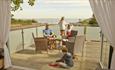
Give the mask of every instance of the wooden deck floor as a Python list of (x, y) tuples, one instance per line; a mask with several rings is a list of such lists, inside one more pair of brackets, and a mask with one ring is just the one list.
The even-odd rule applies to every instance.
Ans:
[[(14, 54), (12, 54), (11, 58), (12, 56), (12, 62), (14, 66), (13, 67), (8, 69), (9, 70), (66, 70), (61, 68), (57, 68), (49, 67), (48, 65), (49, 63), (54, 61), (59, 58), (61, 58), (59, 57), (63, 54), (60, 52), (58, 51), (60, 50), (54, 50), (49, 52), (49, 54), (45, 53), (45, 52), (42, 54), (36, 54), (34, 50), (25, 50)], [(70, 68), (72, 69), (67, 69), (67, 70), (94, 70), (97, 68), (97, 64), (99, 60), (100, 54), (100, 42), (87, 42), (85, 43), (84, 52), (84, 56), (82, 57), (78, 57), (78, 60), (74, 60), (74, 67)]]

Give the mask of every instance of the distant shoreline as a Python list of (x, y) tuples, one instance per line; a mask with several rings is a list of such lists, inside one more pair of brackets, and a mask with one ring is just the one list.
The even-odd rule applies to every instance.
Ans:
[[(23, 29), (33, 28), (43, 26), (45, 26), (45, 24), (33, 23), (31, 24), (26, 25), (16, 24), (11, 24), (11, 29), (9, 30), (13, 31)], [(57, 25), (55, 24), (48, 24), (51, 25)]]
[[(43, 24), (41, 23), (33, 23), (31, 24), (22, 25), (20, 24), (11, 24), (11, 31), (13, 31), (23, 29), (33, 28), (43, 26), (45, 26), (44, 22)], [(82, 26), (87, 27), (89, 25), (83, 26), (85, 25), (77, 25), (71, 24), (74, 26)], [(48, 24), (51, 25), (59, 25), (57, 24)], [(93, 27), (99, 27), (97, 26), (90, 26)]]

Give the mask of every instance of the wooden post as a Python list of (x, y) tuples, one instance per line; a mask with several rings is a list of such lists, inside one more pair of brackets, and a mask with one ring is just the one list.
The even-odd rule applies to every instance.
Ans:
[(109, 62), (108, 69), (110, 69), (111, 65), (112, 56), (113, 52), (113, 48), (110, 44), (109, 56), (109, 60), (108, 64)]
[(2, 48), (0, 48), (0, 70), (4, 70), (4, 49)]

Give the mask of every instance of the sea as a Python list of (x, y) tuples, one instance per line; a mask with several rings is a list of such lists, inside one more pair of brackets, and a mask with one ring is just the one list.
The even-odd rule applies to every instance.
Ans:
[[(39, 23), (43, 23), (54, 24), (58, 24), (58, 23), (60, 20), (60, 18), (40, 18), (35, 20)], [(65, 21), (69, 23), (77, 23), (79, 20), (80, 19), (74, 18), (66, 18)]]

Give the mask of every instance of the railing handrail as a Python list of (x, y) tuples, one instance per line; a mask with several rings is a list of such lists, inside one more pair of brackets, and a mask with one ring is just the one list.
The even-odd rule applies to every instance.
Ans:
[(12, 25), (10, 30), (12, 31), (24, 29), (34, 28), (37, 27), (43, 26), (45, 25), (33, 24), (31, 25), (19, 26), (12, 27)]

